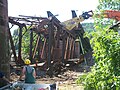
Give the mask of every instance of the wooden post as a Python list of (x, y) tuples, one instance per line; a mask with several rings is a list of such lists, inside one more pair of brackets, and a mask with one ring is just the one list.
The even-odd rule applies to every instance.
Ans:
[(73, 38), (71, 38), (70, 43), (70, 47), (69, 45), (70, 49), (69, 47), (69, 53), (68, 58), (70, 59), (72, 54), (72, 50), (73, 44)]
[(22, 42), (22, 30), (23, 26), (21, 25), (18, 27), (20, 28), (19, 33), (19, 40), (18, 53), (18, 62), (16, 63), (21, 64), (21, 60), (22, 60), (21, 56), (21, 52)]
[(75, 40), (73, 40), (72, 45), (71, 56), (70, 58), (74, 58), (74, 51), (75, 47), (74, 49), (75, 45)]
[(64, 59), (65, 53), (65, 37), (63, 37), (63, 38), (62, 42), (63, 40), (62, 47), (62, 63), (65, 63)]
[(39, 35), (36, 41), (36, 46), (35, 46), (32, 58), (34, 58), (37, 50), (39, 43), (40, 37)]
[(45, 57), (44, 56), (44, 53), (46, 45), (46, 37), (44, 41), (44, 42), (41, 53), (41, 58)]
[(41, 59), (41, 55), (40, 57), (41, 51), (40, 45), (41, 43), (41, 38), (40, 34), (38, 34), (39, 38), (40, 38), (38, 42), (38, 49), (37, 47), (38, 54), (38, 61), (42, 60)]
[(53, 24), (52, 19), (49, 24), (49, 29), (48, 30), (49, 34), (48, 45), (48, 62), (49, 74), (51, 78), (52, 76), (52, 72), (53, 74), (51, 64), (51, 55), (52, 43), (52, 34)]
[(69, 40), (68, 42), (69, 38), (68, 36), (67, 38), (65, 51), (64, 59), (67, 59), (67, 56), (68, 46)]
[(10, 30), (9, 28), (8, 31), (9, 38), (11, 45), (11, 49), (12, 49), (15, 61), (16, 62), (17, 62), (17, 58), (15, 48), (14, 44)]
[(33, 41), (33, 31), (31, 27), (30, 32), (30, 56), (29, 57), (32, 63), (33, 63), (33, 57), (32, 59), (33, 52), (32, 54), (33, 43), (32, 45)]

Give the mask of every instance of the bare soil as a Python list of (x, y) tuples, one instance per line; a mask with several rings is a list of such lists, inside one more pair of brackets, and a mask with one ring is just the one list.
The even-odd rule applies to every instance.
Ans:
[(75, 82), (78, 77), (90, 71), (90, 66), (86, 65), (84, 63), (77, 65), (66, 68), (66, 70), (67, 71), (63, 72), (56, 77), (55, 75), (53, 78), (46, 77), (48, 76), (44, 77), (40, 77), (38, 78), (36, 83), (42, 84), (45, 83), (56, 83), (58, 86), (59, 90), (84, 90), (84, 87), (81, 85), (77, 85), (76, 82)]
[[(54, 76), (51, 78), (48, 76), (47, 75), (37, 76), (36, 83), (41, 84), (51, 84), (56, 83), (59, 89), (57, 90), (84, 90), (83, 86), (79, 85), (77, 85), (75, 81), (76, 81), (76, 80), (80, 75), (84, 75), (83, 74), (88, 72), (89, 70), (90, 72), (90, 66), (83, 64), (78, 64), (80, 65), (76, 65), (68, 67), (67, 67), (65, 71), (60, 73), (59, 75), (55, 76)], [(19, 77), (20, 76), (14, 73), (11, 74), (11, 78), (13, 81), (17, 81)]]
[(69, 70), (67, 70), (67, 71), (62, 74), (63, 75), (58, 75), (58, 77), (54, 77), (52, 78), (46, 77), (37, 79), (37, 82), (36, 83), (42, 84), (49, 83), (47, 84), (52, 83), (56, 83), (58, 87), (58, 90), (84, 90), (83, 86), (77, 85), (75, 82), (75, 81), (79, 76), (83, 74), (83, 73), (73, 71)]

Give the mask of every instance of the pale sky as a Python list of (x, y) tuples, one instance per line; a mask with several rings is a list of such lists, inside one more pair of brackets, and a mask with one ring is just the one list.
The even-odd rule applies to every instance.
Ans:
[(98, 0), (8, 0), (8, 15), (11, 16), (25, 15), (32, 16), (38, 16), (47, 17), (47, 15), (46, 11), (51, 11), (55, 16), (56, 14), (60, 15), (56, 17), (61, 21), (64, 21), (70, 19), (71, 19), (72, 15), (71, 14), (71, 10), (77, 10), (77, 15), (81, 15), (82, 13), (83, 12), (93, 10), (93, 12), (96, 8), (98, 4)]

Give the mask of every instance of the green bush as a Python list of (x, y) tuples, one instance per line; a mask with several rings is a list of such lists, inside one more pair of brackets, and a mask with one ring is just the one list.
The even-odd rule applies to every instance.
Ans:
[(82, 83), (84, 85), (85, 89), (86, 90), (120, 90), (120, 77), (119, 79), (120, 73), (120, 60), (119, 62), (120, 58), (120, 35), (116, 32), (112, 31), (100, 30), (102, 31), (97, 31), (92, 34), (93, 38), (92, 37), (91, 42), (93, 47), (94, 53), (94, 57), (96, 62), (94, 66), (91, 68), (91, 72), (90, 72), (85, 75), (79, 77), (76, 82), (79, 84)]

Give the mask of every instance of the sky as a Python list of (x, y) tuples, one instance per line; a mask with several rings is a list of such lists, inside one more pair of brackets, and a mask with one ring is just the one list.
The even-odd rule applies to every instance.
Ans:
[(19, 15), (34, 16), (48, 17), (47, 16), (47, 15), (46, 11), (50, 11), (55, 15), (59, 14), (58, 15), (57, 18), (62, 22), (66, 20), (71, 19), (72, 15), (71, 14), (71, 10), (76, 10), (76, 12), (78, 16), (82, 14), (82, 12), (93, 10), (93, 12), (96, 8), (98, 4), (98, 0), (8, 0), (8, 16), (12, 16), (15, 17)]

